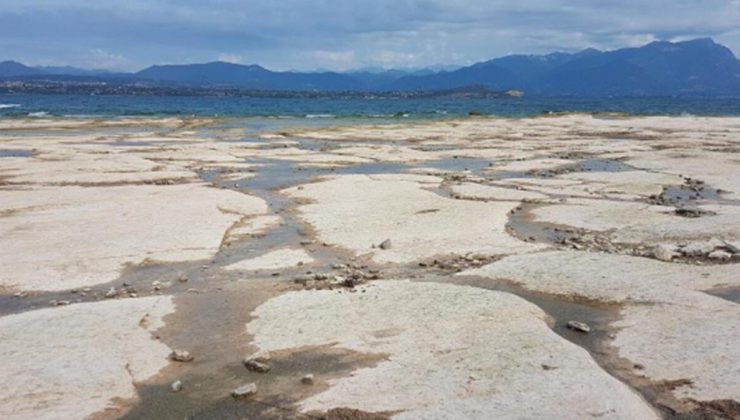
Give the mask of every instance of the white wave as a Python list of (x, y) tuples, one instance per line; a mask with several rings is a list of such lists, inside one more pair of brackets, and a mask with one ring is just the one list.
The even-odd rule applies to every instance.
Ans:
[(16, 108), (22, 106), (19, 104), (0, 104), (0, 109), (5, 109)]
[(32, 112), (27, 115), (30, 117), (44, 117), (48, 115), (48, 113), (46, 112)]
[(336, 116), (332, 114), (308, 114), (304, 117), (307, 118), (311, 119), (320, 118), (335, 118)]

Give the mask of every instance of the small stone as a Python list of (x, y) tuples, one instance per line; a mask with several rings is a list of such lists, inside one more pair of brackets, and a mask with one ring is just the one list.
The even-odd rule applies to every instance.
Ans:
[(730, 252), (734, 254), (740, 254), (740, 249), (739, 245), (736, 244), (738, 243), (732, 243), (725, 241), (724, 242), (724, 247)]
[(271, 356), (269, 352), (265, 350), (260, 350), (247, 357), (245, 360), (253, 360), (262, 363), (269, 363), (271, 360)]
[(669, 262), (674, 258), (679, 255), (676, 251), (676, 249), (674, 246), (666, 244), (659, 244), (652, 249), (652, 253), (653, 257), (661, 261)]
[(567, 324), (567, 328), (568, 328), (572, 330), (584, 333), (589, 333), (591, 330), (590, 326), (585, 323), (577, 321), (569, 321)]
[(184, 283), (188, 282), (189, 279), (188, 278), (186, 275), (181, 275), (178, 279), (179, 282)]
[(338, 276), (333, 276), (333, 280), (332, 283), (335, 284), (344, 284), (347, 279), (345, 277), (336, 275)]
[(691, 257), (699, 257), (706, 256), (711, 253), (717, 248), (722, 248), (725, 244), (721, 241), (715, 238), (709, 239), (711, 240), (700, 242), (694, 242), (687, 245), (680, 250), (685, 255)]
[(108, 299), (114, 298), (118, 296), (119, 293), (117, 289), (113, 287), (112, 287), (105, 293), (104, 297)]
[(332, 268), (336, 270), (346, 269), (347, 267), (347, 265), (345, 264), (334, 264), (333, 263)]
[(391, 240), (389, 239), (384, 240), (379, 246), (380, 249), (385, 250), (391, 249), (392, 245)]
[(307, 385), (314, 385), (314, 375), (312, 374), (308, 374), (304, 376), (303, 376), (301, 380), (301, 383)]
[(183, 362), (189, 362), (193, 360), (194, 358), (188, 351), (182, 350), (174, 350), (170, 355), (170, 359), (174, 361)]
[(173, 393), (174, 391), (175, 393), (181, 391), (183, 387), (182, 382), (179, 380), (177, 380), (173, 382), (170, 387)]
[(231, 396), (235, 399), (241, 399), (251, 397), (257, 393), (257, 387), (255, 383), (251, 383), (239, 387), (235, 389), (231, 392)]
[(266, 373), (270, 371), (271, 367), (269, 364), (256, 361), (257, 360), (245, 360), (243, 363), (247, 370), (254, 372), (261, 373)]
[(732, 259), (732, 254), (723, 250), (717, 250), (708, 254), (708, 257), (711, 259), (723, 261), (728, 261)]

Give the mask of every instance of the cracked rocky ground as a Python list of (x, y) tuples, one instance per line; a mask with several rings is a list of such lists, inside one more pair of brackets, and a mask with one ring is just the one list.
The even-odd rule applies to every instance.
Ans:
[(34, 119), (0, 121), (0, 378), (0, 417), (8, 419), (50, 418), (613, 418), (740, 418), (740, 135), (740, 118), (627, 118), (615, 115), (565, 115), (524, 119), (478, 119), (364, 126), (251, 130), (249, 120), (205, 119)]

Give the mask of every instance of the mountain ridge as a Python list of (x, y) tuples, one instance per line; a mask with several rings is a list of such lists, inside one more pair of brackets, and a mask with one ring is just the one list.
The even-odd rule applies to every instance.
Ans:
[(69, 79), (78, 81), (86, 78), (102, 83), (140, 83), (152, 85), (282, 91), (408, 91), (435, 91), (456, 89), (468, 86), (479, 86), (495, 91), (519, 90), (535, 96), (678, 96), (685, 95), (730, 96), (740, 95), (740, 62), (731, 50), (708, 37), (680, 42), (656, 41), (642, 46), (605, 51), (589, 49), (574, 53), (556, 52), (540, 55), (507, 55), (445, 72), (388, 70), (381, 72), (356, 71), (340, 72), (325, 71), (317, 72), (271, 71), (257, 64), (245, 65), (216, 61), (211, 63), (155, 65), (134, 73), (111, 73), (67, 67), (30, 67), (14, 61), (0, 62), (0, 79), (10, 80)]

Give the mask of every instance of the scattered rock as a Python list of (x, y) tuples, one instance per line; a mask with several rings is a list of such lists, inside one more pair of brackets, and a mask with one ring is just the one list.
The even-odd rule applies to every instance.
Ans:
[(244, 365), (249, 371), (261, 373), (266, 373), (270, 371), (271, 367), (268, 363), (269, 363), (271, 359), (271, 355), (267, 351), (261, 350), (247, 357), (243, 362)]
[(181, 391), (183, 387), (182, 382), (179, 380), (177, 380), (173, 382), (170, 387), (173, 393), (174, 391), (175, 393)]
[(677, 251), (677, 248), (671, 245), (665, 244), (659, 244), (654, 247), (652, 251), (653, 257), (661, 261), (669, 262), (674, 258), (680, 255)]
[(271, 356), (269, 352), (265, 350), (260, 350), (249, 356), (244, 360), (253, 360), (262, 363), (269, 363), (271, 360)]
[(385, 250), (391, 249), (392, 245), (391, 240), (389, 239), (384, 240), (379, 246), (380, 249)]
[(567, 324), (567, 328), (571, 329), (572, 330), (584, 333), (588, 333), (592, 330), (591, 329), (589, 325), (585, 323), (577, 321), (569, 321)]
[(726, 251), (722, 250), (716, 250), (708, 254), (709, 258), (714, 260), (727, 261), (731, 260), (733, 256), (732, 254)]
[(268, 363), (262, 363), (255, 360), (245, 360), (243, 363), (247, 370), (253, 372), (262, 373), (266, 373), (270, 371), (271, 367)]
[(171, 354), (170, 355), (170, 359), (174, 361), (183, 362), (189, 362), (193, 360), (194, 358), (188, 351), (182, 350), (173, 350)]
[(680, 252), (686, 256), (691, 257), (699, 257), (706, 256), (714, 251), (715, 249), (724, 247), (725, 243), (715, 238), (710, 239), (710, 240), (702, 242), (694, 242), (687, 245), (681, 248)]
[(676, 208), (675, 213), (677, 215), (683, 217), (692, 218), (696, 218), (700, 217), (705, 214), (707, 214), (705, 212), (699, 209), (695, 208), (691, 208), (679, 207), (681, 208)]
[(724, 241), (724, 245), (726, 249), (730, 252), (734, 254), (740, 254), (740, 248), (736, 245), (726, 241)]
[(308, 374), (304, 376), (303, 376), (301, 380), (301, 383), (305, 385), (314, 385), (314, 375), (312, 374)]
[(255, 383), (251, 383), (239, 387), (235, 389), (231, 392), (231, 396), (235, 399), (242, 399), (251, 397), (257, 393), (257, 387)]
[(189, 280), (187, 276), (188, 275), (181, 275), (178, 279), (179, 282), (184, 283), (188, 282)]
[(116, 297), (119, 295), (119, 291), (114, 287), (112, 287), (105, 293), (104, 297), (108, 299), (111, 299)]

